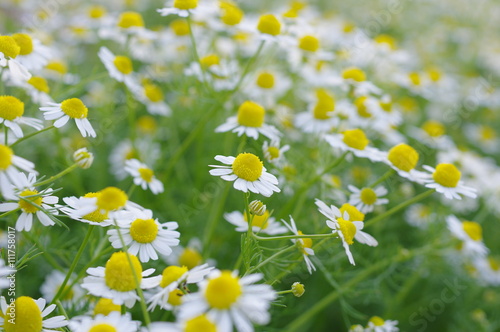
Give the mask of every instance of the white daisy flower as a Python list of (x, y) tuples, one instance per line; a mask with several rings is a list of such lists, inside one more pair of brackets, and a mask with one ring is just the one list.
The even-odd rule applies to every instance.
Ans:
[[(69, 325), (64, 316), (57, 316), (45, 319), (56, 307), (55, 303), (46, 307), (46, 300), (42, 298), (35, 300), (31, 297), (25, 296), (18, 297), (15, 301), (11, 301), (8, 305), (4, 296), (0, 297), (0, 306), (2, 311), (2, 315), (0, 315), (0, 325), (7, 331), (38, 332), (57, 332), (59, 328)], [(11, 317), (14, 316), (13, 321), (10, 319), (5, 319), (5, 317)]]
[(249, 137), (253, 138), (257, 140), (260, 133), (270, 139), (277, 139), (281, 134), (275, 127), (264, 123), (265, 117), (265, 109), (259, 104), (250, 101), (246, 101), (239, 106), (237, 116), (229, 117), (226, 122), (215, 129), (215, 132), (224, 132), (231, 131), (237, 133), (239, 137), (244, 134)]
[(99, 314), (94, 317), (90, 317), (84, 316), (75, 318), (69, 322), (69, 327), (72, 332), (82, 332), (105, 331), (128, 332), (137, 332), (141, 324), (139, 321), (133, 321), (129, 312), (122, 316), (120, 312), (112, 312), (108, 315), (103, 315)]
[[(63, 273), (57, 270), (53, 270), (50, 274), (47, 275), (44, 282), (40, 288), (41, 295), (48, 301), (52, 301), (55, 296), (59, 290), (66, 277), (66, 273)], [(85, 294), (83, 290), (79, 284), (75, 284), (66, 294), (65, 298), (61, 298), (63, 304), (66, 306), (74, 305), (78, 306), (84, 303), (80, 301)], [(66, 287), (67, 289), (76, 276), (74, 275), (70, 278)]]
[[(201, 254), (203, 250), (202, 249), (202, 243), (199, 238), (194, 237), (189, 240), (188, 244), (184, 247), (180, 245), (173, 248), (173, 252), (168, 257), (162, 257), (168, 264), (172, 265), (185, 266), (189, 269), (191, 269), (199, 265), (203, 262), (203, 258)], [(215, 264), (210, 263), (211, 266), (215, 266)]]
[(484, 257), (490, 252), (483, 242), (482, 229), (481, 225), (475, 222), (471, 221), (466, 221), (460, 222), (457, 217), (453, 215), (446, 216), (447, 227), (453, 235), (464, 243), (463, 244), (461, 251), (468, 256), (479, 257), (477, 256)]
[(290, 145), (285, 145), (280, 147), (280, 143), (279, 140), (273, 140), (269, 142), (268, 141), (264, 141), (262, 149), (263, 149), (264, 156), (267, 161), (279, 167), (283, 164), (285, 160), (284, 153), (290, 149)]
[(40, 110), (44, 112), (44, 116), (45, 120), (56, 120), (53, 125), (57, 128), (64, 126), (71, 118), (74, 119), (77, 126), (80, 132), (83, 137), (96, 137), (96, 133), (87, 118), (88, 114), (88, 109), (80, 99), (76, 98), (72, 98), (63, 101), (62, 103), (48, 103), (49, 106), (41, 107)]
[(167, 256), (172, 253), (172, 247), (179, 245), (180, 232), (175, 231), (178, 227), (178, 222), (173, 222), (159, 223), (157, 219), (153, 219), (153, 214), (151, 210), (144, 210), (129, 208), (128, 210), (116, 213), (115, 217), (118, 223), (119, 229), (111, 229), (107, 232), (110, 242), (114, 248), (122, 248), (123, 246), (118, 233), (119, 231), (125, 244), (128, 248), (128, 252), (134, 255), (138, 255), (141, 262), (147, 262), (151, 259), (157, 261), (159, 252), (162, 255)]
[[(123, 252), (114, 252), (104, 267), (91, 268), (87, 269), (88, 276), (84, 278), (81, 287), (87, 290), (89, 294), (110, 299), (117, 305), (124, 305), (131, 308), (139, 298), (136, 291), (136, 284), (134, 276), (134, 271), (142, 289), (148, 289), (154, 287), (156, 283), (154, 278), (143, 278), (149, 276), (156, 270), (150, 269), (143, 271), (141, 264), (137, 257)], [(132, 271), (126, 255), (129, 255), (134, 270)]]
[(435, 189), (438, 192), (443, 194), (448, 199), (456, 199), (461, 200), (461, 195), (467, 196), (473, 198), (477, 197), (477, 190), (473, 188), (465, 186), (461, 180), (461, 172), (452, 164), (441, 163), (434, 168), (427, 165), (422, 166), (432, 174), (432, 180), (427, 180), (426, 187)]
[[(60, 210), (66, 214), (72, 219), (93, 225), (104, 227), (108, 226), (113, 225), (113, 221), (108, 217), (109, 213), (106, 211), (101, 211), (96, 205), (96, 201), (101, 194), (102, 193), (96, 192), (98, 193), (88, 193), (82, 197), (78, 197), (72, 196), (63, 198), (63, 201), (68, 205), (60, 208)], [(90, 200), (87, 198), (95, 198), (95, 200)]]
[(199, 62), (192, 62), (184, 71), (185, 75), (194, 76), (201, 82), (205, 80), (212, 86), (215, 91), (231, 90), (235, 88), (238, 82), (239, 72), (239, 66), (237, 62), (233, 60), (220, 59), (216, 54), (209, 54), (209, 55), (202, 57)]
[(73, 159), (81, 168), (86, 169), (90, 168), (94, 160), (94, 155), (90, 152), (89, 152), (87, 148), (84, 147), (75, 151), (73, 154)]
[(178, 289), (184, 286), (182, 285), (197, 283), (201, 282), (214, 268), (207, 265), (209, 264), (202, 264), (204, 265), (197, 266), (190, 270), (185, 266), (181, 267), (172, 265), (164, 269), (161, 276), (156, 277), (156, 288), (149, 291), (150, 296), (147, 302), (150, 304), (147, 310), (153, 310), (158, 306), (164, 310), (171, 310), (182, 303), (183, 292)]
[(118, 55), (120, 56), (115, 56), (109, 49), (105, 47), (101, 47), (98, 54), (99, 57), (108, 71), (110, 76), (116, 80), (116, 81), (124, 83), (131, 91), (136, 91), (140, 90), (140, 86), (135, 75), (132, 62), (129, 57)]
[(382, 186), (379, 186), (374, 189), (369, 187), (359, 189), (352, 185), (349, 185), (348, 188), (352, 193), (349, 199), (349, 203), (355, 206), (359, 210), (363, 213), (368, 213), (374, 210), (375, 206), (387, 204), (389, 200), (385, 198), (380, 198), (388, 193), (387, 189)]
[(145, 138), (147, 139), (138, 139), (133, 143), (127, 139), (118, 143), (112, 151), (109, 157), (109, 162), (111, 165), (111, 170), (118, 180), (122, 180), (126, 178), (128, 174), (125, 170), (125, 164), (128, 159), (136, 159), (144, 161), (147, 164), (155, 164), (160, 154), (160, 145), (150, 141), (152, 140)]
[(0, 36), (0, 67), (8, 67), (10, 74), (10, 78), (15, 81), (26, 81), (30, 79), (31, 75), (27, 68), (23, 65), (16, 59), (20, 54), (21, 48), (11, 36)]
[(169, 0), (164, 8), (156, 10), (163, 16), (173, 15), (177, 15), (181, 17), (187, 17), (195, 12), (198, 5), (198, 0)]
[[(273, 235), (282, 234), (287, 232), (287, 228), (283, 227), (274, 217), (270, 217), (270, 213), (266, 210), (262, 216), (256, 215), (252, 215), (252, 228), (253, 232), (266, 234)], [(239, 211), (232, 211), (234, 212), (224, 214), (224, 218), (230, 223), (236, 226), (236, 232), (247, 232), (248, 230), (249, 223), (247, 219), (246, 214), (244, 214)]]
[(275, 192), (280, 192), (280, 190), (277, 186), (278, 182), (277, 178), (273, 175), (267, 172), (261, 160), (256, 155), (249, 153), (240, 153), (237, 157), (217, 155), (214, 159), (228, 166), (212, 165), (208, 166), (216, 168), (209, 171), (212, 176), (220, 176), (223, 180), (230, 181), (234, 181), (233, 187), (238, 190), (245, 192), (251, 191), (251, 192), (269, 197)]
[(130, 159), (125, 162), (125, 170), (134, 178), (133, 180), (135, 185), (141, 186), (142, 189), (145, 190), (149, 187), (153, 194), (158, 194), (164, 192), (164, 187), (162, 182), (156, 178), (152, 169), (151, 169), (145, 164), (136, 159)]
[[(5, 212), (20, 209), (21, 213), (16, 223), (16, 231), (30, 231), (32, 227), (34, 214), (44, 226), (53, 226), (55, 223), (49, 215), (57, 215), (57, 209), (53, 205), (58, 203), (58, 197), (52, 196), (53, 190), (49, 188), (39, 192), (35, 189), (34, 185), (36, 182), (36, 175), (31, 173), (27, 176), (23, 173), (19, 173), (20, 186), (14, 186), (14, 192), (10, 195), (4, 196), (8, 200), (16, 200), (17, 202), (0, 203), (0, 212)], [(44, 209), (44, 211), (40, 210), (39, 206)]]
[(155, 115), (167, 116), (171, 115), (172, 111), (169, 105), (165, 101), (165, 97), (162, 90), (159, 86), (151, 82), (147, 82), (140, 86), (137, 90), (133, 91), (137, 99), (146, 106), (147, 110), (150, 114)]
[(332, 116), (335, 109), (335, 100), (332, 94), (325, 89), (317, 89), (315, 92), (315, 98), (310, 102), (308, 111), (297, 114), (294, 122), (296, 127), (307, 133), (325, 133), (330, 131), (339, 124), (339, 118)]
[(32, 71), (42, 69), (48, 62), (48, 61), (52, 56), (52, 52), (49, 47), (44, 46), (38, 39), (33, 39), (30, 35), (23, 33), (17, 33), (12, 35), (12, 37), (20, 47), (20, 52), (16, 59), (21, 64), (29, 70)]
[(265, 70), (257, 73), (250, 82), (246, 84), (244, 90), (246, 94), (254, 100), (258, 100), (267, 108), (272, 108), (276, 106), (277, 102), (289, 89), (291, 85), (290, 78), (274, 70)]
[(37, 174), (34, 168), (34, 164), (26, 159), (16, 156), (11, 148), (5, 145), (0, 144), (0, 190), (3, 195), (11, 197), (13, 192), (13, 186), (19, 187), (26, 183), (20, 175), (21, 174), (18, 169), (20, 169), (26, 172), (31, 173)]
[(50, 88), (46, 79), (40, 76), (33, 76), (26, 82), (12, 82), (17, 86), (24, 88), (27, 93), (29, 94), (33, 102), (42, 105), (53, 102), (55, 102), (49, 94)]
[[(313, 256), (315, 255), (314, 251), (312, 247), (313, 242), (311, 238), (300, 238), (298, 239), (291, 239), (291, 241), (299, 247), (301, 251), (309, 273), (312, 274), (312, 271), (316, 271), (316, 268), (308, 256)], [(294, 219), (290, 215), (290, 225), (285, 220), (281, 220), (290, 231), (295, 235), (303, 235), (302, 231), (298, 230), (295, 223)]]
[(477, 257), (473, 260), (475, 268), (476, 268), (479, 274), (479, 277), (483, 283), (486, 283), (487, 285), (496, 286), (500, 285), (500, 263), (496, 258), (489, 256), (491, 257)]
[(263, 325), (269, 323), (270, 319), (269, 309), (271, 302), (278, 296), (271, 286), (266, 284), (253, 284), (262, 279), (263, 274), (252, 274), (239, 278), (237, 272), (215, 270), (210, 273), (208, 278), (199, 283), (199, 292), (188, 294), (184, 296), (178, 317), (183, 321), (200, 316), (204, 313), (211, 317), (218, 327), (218, 331), (225, 332), (229, 332), (233, 331), (233, 325), (238, 332), (250, 331), (254, 331), (252, 323)]
[(397, 327), (398, 321), (390, 320), (384, 320), (380, 317), (376, 316), (372, 316), (374, 317), (371, 317), (368, 323), (367, 327), (365, 331), (368, 332), (398, 332), (399, 328)]
[(424, 184), (430, 177), (428, 173), (416, 170), (415, 168), (417, 165), (419, 158), (419, 153), (413, 148), (407, 144), (401, 143), (391, 148), (388, 152), (385, 157), (382, 161), (387, 164), (392, 168), (397, 171), (398, 175), (418, 184)]
[(351, 67), (344, 69), (341, 75), (343, 80), (342, 88), (347, 89), (352, 88), (355, 96), (360, 96), (372, 94), (381, 94), (382, 90), (367, 80), (366, 75), (364, 71), (357, 67)]
[(385, 153), (373, 147), (368, 147), (369, 141), (362, 129), (353, 129), (351, 130), (347, 130), (340, 134), (325, 135), (325, 140), (334, 148), (340, 149), (342, 151), (348, 151), (352, 152), (356, 156), (362, 158), (367, 158), (375, 162), (384, 160)]
[(336, 207), (332, 205), (328, 206), (322, 201), (317, 198), (315, 202), (319, 209), (319, 212), (328, 218), (326, 222), (327, 226), (332, 229), (332, 232), (338, 234), (342, 241), (343, 246), (351, 264), (355, 265), (353, 257), (348, 246), (353, 244), (353, 239), (361, 243), (371, 246), (377, 246), (378, 242), (370, 235), (362, 231), (364, 224), (362, 221), (354, 221), (349, 220), (349, 213), (346, 211), (342, 212)]
[(419, 141), (428, 146), (438, 149), (443, 150), (447, 150), (451, 149), (455, 147), (453, 140), (449, 136), (445, 135), (445, 126), (441, 123), (437, 121), (433, 120), (428, 120), (420, 127), (422, 128), (413, 127), (409, 129), (409, 134)]
[(17, 98), (12, 96), (0, 96), (0, 124), (3, 124), (12, 131), (14, 135), (18, 138), (20, 138), (24, 136), (22, 129), (19, 125), (21, 124), (25, 124), (32, 127), (37, 130), (43, 129), (42, 121), (38, 119), (27, 117), (23, 117), (24, 111), (24, 103)]
[(189, 319), (181, 320), (175, 323), (154, 322), (147, 328), (143, 328), (142, 332), (179, 332), (194, 331), (212, 332), (223, 331), (219, 326), (218, 328), (216, 321), (212, 317), (216, 316), (212, 314), (205, 315), (204, 313), (200, 315)]

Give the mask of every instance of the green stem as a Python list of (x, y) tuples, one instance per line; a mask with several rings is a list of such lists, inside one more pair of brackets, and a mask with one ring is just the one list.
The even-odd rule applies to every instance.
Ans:
[(389, 178), (397, 172), (392, 168), (386, 172), (383, 176), (376, 181), (369, 185), (370, 186), (367, 186), (372, 188), (383, 182)]
[(62, 272), (65, 270), (55, 261), (55, 259), (46, 251), (45, 251), (42, 245), (39, 241), (37, 236), (31, 236), (31, 232), (24, 232), (24, 236), (29, 240), (35, 244), (37, 246), (44, 256), (49, 264), (54, 268)]
[(210, 218), (207, 224), (206, 229), (205, 235), (203, 243), (204, 255), (205, 258), (209, 257), (211, 247), (209, 244), (212, 237), (215, 232), (218, 222), (220, 219), (220, 215), (223, 211), (225, 202), (229, 193), (229, 188), (230, 190), (231, 185), (230, 183), (226, 183), (222, 193), (221, 197), (218, 198), (218, 204), (215, 208), (214, 212), (210, 216)]
[(192, 46), (195, 59), (197, 62), (199, 64), (202, 76), (202, 82), (209, 92), (211, 91), (211, 87), (209, 85), (205, 75), (206, 75), (205, 71), (201, 62), (198, 51), (192, 28), (192, 25), (191, 14), (189, 14), (186, 19), (187, 19), (189, 34)]
[(291, 293), (294, 292), (290, 289), (291, 290), (288, 290), (276, 292), (277, 295), (282, 295)]
[(20, 207), (17, 208), (13, 210), (9, 211), (8, 211), (2, 214), (0, 214), (0, 219), (8, 216), (9, 215), (14, 213), (20, 210)]
[(368, 226), (372, 225), (378, 222), (383, 219), (388, 217), (397, 212), (429, 196), (435, 192), (435, 189), (431, 189), (429, 190), (424, 192), (407, 201), (403, 202), (398, 205), (379, 215), (365, 222), (365, 227)]
[(292, 249), (296, 249), (296, 246), (291, 246), (277, 252), (263, 261), (257, 265), (251, 268), (246, 274), (249, 274), (261, 268), (265, 265), (271, 262), (279, 256), (283, 254), (292, 250)]
[(86, 235), (73, 261), (63, 282), (59, 288), (51, 303), (55, 303), (60, 297), (61, 295), (65, 290), (65, 288), (80, 259), (87, 244), (90, 238), (95, 227), (95, 225), (90, 225)]
[(313, 238), (325, 238), (336, 237), (337, 235), (336, 233), (322, 234), (314, 234), (310, 235), (306, 234), (300, 235), (276, 236), (278, 237), (262, 237), (252, 233), (253, 235), (257, 240), (264, 241), (282, 240), (289, 239)]
[(75, 163), (59, 173), (43, 181), (36, 183), (35, 182), (35, 186), (42, 186), (53, 183), (54, 181), (63, 176), (71, 172), (75, 169), (79, 167), (80, 166), (76, 163)]
[(15, 142), (10, 145), (11, 148), (18, 144), (19, 143), (28, 139), (39, 134), (52, 129), (55, 128), (52, 124), (51, 126), (47, 127), (35, 132), (28, 135), (24, 136), (23, 137), (19, 139)]
[(262, 50), (266, 40), (262, 40), (260, 43), (258, 48), (254, 55), (253, 55), (247, 63), (237, 83), (234, 88), (231, 92), (231, 94), (233, 94), (238, 91), (246, 76), (250, 70), (251, 67), (260, 54)]

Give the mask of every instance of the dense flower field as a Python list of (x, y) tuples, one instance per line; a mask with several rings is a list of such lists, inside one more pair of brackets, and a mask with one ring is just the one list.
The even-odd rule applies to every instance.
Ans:
[(0, 332), (72, 331), (77, 332), (128, 332), (377, 331), (500, 331), (500, 224), (500, 38), (497, 24), (500, 8), (496, 2), (387, 0), (332, 2), (327, 1), (135, 0), (82, 1), (57, 0), (1, 0), (0, 15)]

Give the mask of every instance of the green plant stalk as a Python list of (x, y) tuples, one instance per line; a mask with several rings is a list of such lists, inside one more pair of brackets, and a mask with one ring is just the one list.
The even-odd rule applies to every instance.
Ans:
[(15, 142), (10, 145), (11, 148), (24, 141), (39, 134), (49, 130), (55, 128), (52, 124), (51, 126), (47, 127), (35, 132), (25, 136), (19, 139)]
[(203, 250), (205, 258), (209, 257), (210, 250), (211, 246), (209, 244), (212, 238), (216, 228), (220, 219), (219, 215), (223, 212), (225, 202), (229, 193), (230, 183), (226, 183), (221, 196), (218, 199), (218, 203), (214, 211), (211, 215), (206, 227), (205, 236), (203, 242)]
[(43, 181), (37, 183), (36, 182), (34, 186), (42, 186), (53, 183), (56, 180), (71, 172), (75, 169), (79, 167), (80, 166), (76, 163), (75, 163), (59, 173)]
[(0, 214), (0, 219), (8, 216), (11, 214), (13, 214), (21, 209), (20, 208), (20, 207), (17, 208), (13, 210), (9, 211), (8, 211), (2, 214)]
[(292, 249), (296, 249), (296, 246), (291, 246), (277, 252), (263, 261), (257, 265), (253, 267), (248, 271), (247, 270), (246, 274), (249, 274), (261, 268), (265, 265), (273, 261), (279, 256), (292, 250)]
[(309, 234), (297, 235), (280, 236), (274, 237), (262, 237), (252, 233), (254, 238), (255, 238), (260, 241), (267, 241), (282, 240), (291, 239), (312, 238), (330, 238), (335, 237), (338, 235), (336, 233), (322, 234), (315, 234), (307, 235)]
[(63, 282), (59, 288), (51, 303), (55, 303), (60, 297), (64, 291), (66, 286), (80, 259), (83, 253), (83, 252), (87, 245), (90, 238), (95, 227), (95, 225), (90, 225), (86, 235), (73, 261)]
[(386, 180), (396, 173), (396, 171), (392, 168), (389, 170), (377, 180), (368, 186), (372, 188), (378, 185)]
[(378, 222), (383, 219), (388, 217), (397, 212), (421, 200), (426, 198), (435, 192), (435, 189), (431, 189), (429, 190), (424, 192), (418, 195), (407, 201), (403, 202), (398, 205), (379, 215), (365, 222), (365, 227), (370, 226)]
[(30, 233), (31, 232), (25, 232), (24, 235), (27, 239), (34, 243), (41, 251), (43, 255), (46, 259), (49, 264), (56, 269), (62, 272), (65, 270), (55, 261), (55, 260), (48, 252), (44, 250), (42, 245), (35, 236), (33, 238)]

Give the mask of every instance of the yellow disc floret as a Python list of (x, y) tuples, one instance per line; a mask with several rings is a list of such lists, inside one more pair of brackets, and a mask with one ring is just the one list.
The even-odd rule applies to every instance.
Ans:
[(223, 14), (222, 12), (221, 18), (222, 22), (226, 24), (231, 26), (234, 25), (239, 24), (243, 18), (244, 14), (244, 13), (239, 7), (234, 4), (227, 1), (222, 1), (220, 4)]
[(116, 328), (113, 326), (109, 324), (105, 323), (101, 323), (99, 324), (94, 325), (87, 331), (90, 332), (118, 332)]
[(343, 219), (344, 218), (337, 218), (337, 221), (340, 227), (340, 231), (341, 231), (345, 241), (347, 244), (351, 245), (353, 244), (353, 240), (357, 230), (355, 225), (354, 225), (352, 221)]
[[(139, 283), (142, 281), (142, 267), (136, 256), (124, 253), (125, 252), (115, 252), (107, 262), (105, 268), (105, 281), (107, 286), (111, 289), (122, 292), (128, 292), (136, 289), (136, 284), (133, 272), (134, 271)], [(132, 270), (126, 255), (129, 255), (133, 267), (133, 271)]]
[(398, 145), (397, 145), (390, 149), (388, 153), (388, 158), (391, 163), (397, 168), (406, 172), (408, 172), (416, 167), (417, 163), (419, 159), (419, 155), (417, 151), (409, 145), (403, 143)]
[[(251, 218), (252, 222), (252, 226), (258, 227), (262, 229), (266, 229), (268, 225), (268, 220), (270, 216), (270, 215), (269, 211), (266, 210), (263, 215), (259, 216), (260, 215), (253, 215), (253, 218)], [(248, 224), (248, 219), (246, 214), (244, 214), (244, 219)]]
[(263, 164), (261, 160), (255, 155), (251, 153), (240, 153), (233, 162), (232, 167), (233, 173), (240, 178), (251, 182), (255, 181), (259, 179), (263, 171)]
[(117, 70), (121, 73), (126, 75), (130, 74), (133, 70), (133, 66), (132, 62), (129, 57), (123, 56), (116, 56), (113, 61), (113, 63)]
[(366, 215), (361, 212), (354, 206), (348, 203), (344, 203), (339, 209), (342, 215), (346, 212), (347, 212), (349, 216), (349, 220), (354, 221), (364, 221), (365, 216)]
[(348, 146), (355, 149), (360, 150), (364, 150), (369, 143), (369, 141), (366, 136), (364, 132), (360, 129), (353, 129), (351, 130), (347, 130), (343, 132), (343, 142)]
[(12, 165), (12, 161), (14, 154), (12, 149), (7, 146), (0, 144), (0, 171), (4, 171)]
[(360, 69), (356, 67), (350, 67), (352, 68), (348, 68), (343, 71), (342, 76), (345, 79), (349, 79), (353, 80), (357, 82), (361, 82), (366, 80), (366, 76), (364, 72)]
[(152, 180), (154, 176), (154, 172), (151, 169), (142, 167), (138, 169), (139, 174), (142, 179), (148, 183), (150, 183)]
[(279, 158), (280, 154), (280, 150), (276, 147), (273, 146), (269, 147), (267, 151), (271, 160)]
[(106, 316), (110, 314), (112, 312), (120, 312), (121, 308), (121, 306), (113, 303), (112, 299), (101, 298), (96, 304), (93, 311), (94, 316), (100, 314)]
[(174, 306), (178, 306), (182, 304), (182, 298), (184, 294), (180, 289), (175, 289), (169, 293), (169, 296), (167, 302), (172, 305)]
[(428, 120), (430, 121), (426, 121), (423, 125), (422, 128), (429, 136), (434, 137), (439, 137), (445, 134), (445, 128), (443, 124), (437, 121), (432, 120)]
[(102, 17), (106, 14), (106, 10), (105, 7), (97, 5), (95, 5), (90, 8), (88, 12), (88, 16), (93, 19), (98, 19)]
[(274, 75), (268, 72), (261, 72), (257, 78), (256, 83), (260, 88), (266, 89), (270, 89), (274, 87), (275, 85), (275, 79)]
[[(303, 254), (308, 255), (309, 255), (305, 250), (305, 248), (311, 249), (313, 244), (313, 242), (311, 238), (301, 238), (300, 241), (297, 242), (300, 246), (303, 253)], [(303, 235), (303, 232), (299, 230), (297, 232), (298, 235)]]
[(183, 19), (176, 19), (170, 23), (170, 27), (176, 36), (185, 36), (189, 34), (189, 24)]
[(358, 115), (364, 118), (368, 118), (372, 117), (372, 115), (369, 111), (368, 106), (367, 108), (366, 102), (368, 99), (368, 97), (364, 96), (360, 96), (362, 97), (358, 97), (354, 102), (354, 104), (356, 107)]
[(144, 21), (141, 15), (142, 14), (136, 13), (138, 12), (128, 11), (130, 12), (125, 12), (120, 15), (118, 22), (118, 26), (125, 29), (133, 27), (144, 27)]
[(72, 98), (66, 100), (61, 103), (61, 110), (67, 115), (72, 118), (77, 119), (86, 118), (88, 114), (88, 109), (80, 99), (76, 98)]
[(200, 59), (200, 62), (203, 68), (208, 68), (214, 65), (219, 65), (220, 63), (220, 57), (215, 54), (210, 54), (205, 56)]
[(32, 53), (33, 51), (33, 42), (32, 38), (28, 35), (23, 33), (19, 33), (12, 35), (12, 37), (18, 45), (19, 45), (20, 49), (19, 55), (28, 55)]
[(335, 100), (333, 96), (327, 90), (323, 89), (317, 89), (316, 92), (317, 102), (313, 109), (313, 115), (315, 119), (321, 120), (325, 120), (331, 118), (330, 113), (334, 111), (335, 107)]
[(212, 308), (219, 309), (229, 309), (238, 299), (242, 293), (242, 288), (239, 282), (239, 278), (237, 276), (233, 276), (230, 271), (222, 271), (221, 275), (209, 281), (205, 291), (205, 296), (208, 303)]
[(13, 59), (17, 57), (20, 54), (21, 48), (11, 36), (0, 36), (0, 53), (3, 53), (5, 57), (7, 57)]
[(215, 332), (218, 330), (217, 329), (216, 325), (207, 318), (206, 315), (201, 315), (186, 321), (185, 326), (183, 332)]
[[(18, 203), (23, 212), (28, 213), (35, 213), (38, 211), (38, 207), (35, 206), (31, 204), (31, 203), (35, 204), (39, 206), (42, 204), (43, 198), (40, 196), (36, 196), (34, 195), (38, 195), (38, 191), (34, 190), (25, 190), (18, 195), (21, 197), (25, 197), (25, 199), (20, 199)], [(34, 197), (29, 197), (32, 196)]]
[(159, 230), (157, 225), (154, 219), (137, 219), (132, 222), (130, 229), (130, 234), (133, 240), (139, 243), (149, 243), (153, 242), (156, 238)]
[(374, 38), (375, 42), (376, 42), (380, 44), (384, 44), (388, 45), (391, 50), (395, 50), (396, 48), (396, 43), (395, 39), (391, 36), (383, 34), (381, 34)]
[(16, 97), (10, 96), (0, 96), (0, 118), (11, 121), (17, 118), (22, 116), (24, 113), (24, 103)]
[(463, 229), (470, 238), (475, 241), (481, 241), (483, 237), (482, 234), (482, 229), (481, 225), (476, 222), (470, 221), (464, 221), (462, 224)]
[(421, 83), (421, 79), (419, 73), (415, 72), (412, 72), (408, 74), (408, 77), (410, 81), (413, 85), (419, 86)]
[(376, 326), (382, 326), (386, 323), (385, 322), (381, 317), (377, 316), (374, 316), (370, 318), (369, 321), (370, 322)]
[(265, 14), (260, 17), (259, 20), (257, 28), (261, 33), (268, 34), (274, 36), (279, 35), (281, 31), (281, 24), (277, 18), (274, 15), (270, 14)]
[(56, 61), (52, 61), (54, 62), (50, 62), (44, 67), (49, 70), (54, 71), (62, 75), (66, 74), (68, 72), (68, 68), (67, 67), (64, 63)]
[[(107, 219), (108, 219), (108, 212), (102, 213), (101, 212), (99, 208), (94, 211), (82, 217), (82, 219), (88, 220), (93, 222), (97, 222), (99, 223)], [(101, 193), (94, 193), (90, 192), (92, 193), (88, 193), (83, 197), (90, 198), (96, 197), (96, 198), (100, 197)]]
[(263, 125), (265, 116), (265, 109), (260, 105), (254, 102), (248, 101), (243, 102), (238, 109), (237, 120), (240, 125), (248, 127), (260, 127)]
[(435, 182), (445, 187), (449, 187), (453, 188), (456, 187), (461, 177), (461, 172), (452, 164), (448, 164), (442, 163), (444, 164), (438, 164), (435, 171), (432, 176)]
[(164, 100), (164, 96), (162, 91), (160, 87), (158, 85), (149, 83), (145, 85), (144, 86), (144, 93), (146, 96), (151, 102), (156, 103)]
[(199, 265), (202, 261), (202, 257), (198, 251), (192, 248), (185, 248), (181, 254), (178, 259), (179, 263), (181, 266), (185, 266), (189, 269), (191, 269)]
[(377, 200), (377, 196), (375, 192), (372, 188), (366, 187), (368, 188), (363, 188), (360, 193), (360, 198), (363, 203), (367, 205), (373, 205)]
[(10, 319), (4, 319), (4, 327), (5, 332), (38, 332), (42, 331), (42, 316), (41, 311), (34, 299), (26, 296), (19, 297), (7, 307), (6, 316)]
[(124, 207), (127, 202), (128, 198), (125, 192), (115, 187), (107, 187), (99, 192), (100, 195), (97, 198), (97, 205), (100, 210), (108, 211), (112, 211)]
[(46, 80), (42, 77), (36, 76), (32, 76), (27, 82), (37, 90), (45, 93), (49, 93), (50, 91), (50, 89)]
[(179, 280), (184, 274), (188, 272), (188, 268), (186, 266), (182, 266), (182, 267), (172, 265), (164, 269), (162, 273), (162, 279), (160, 283), (160, 287), (164, 288), (171, 284), (172, 283)]
[(311, 52), (315, 52), (319, 49), (320, 45), (319, 39), (311, 35), (307, 35), (302, 37), (299, 39), (299, 47), (303, 50)]
[(178, 9), (184, 10), (188, 10), (196, 8), (198, 4), (198, 0), (175, 0), (173, 6)]

